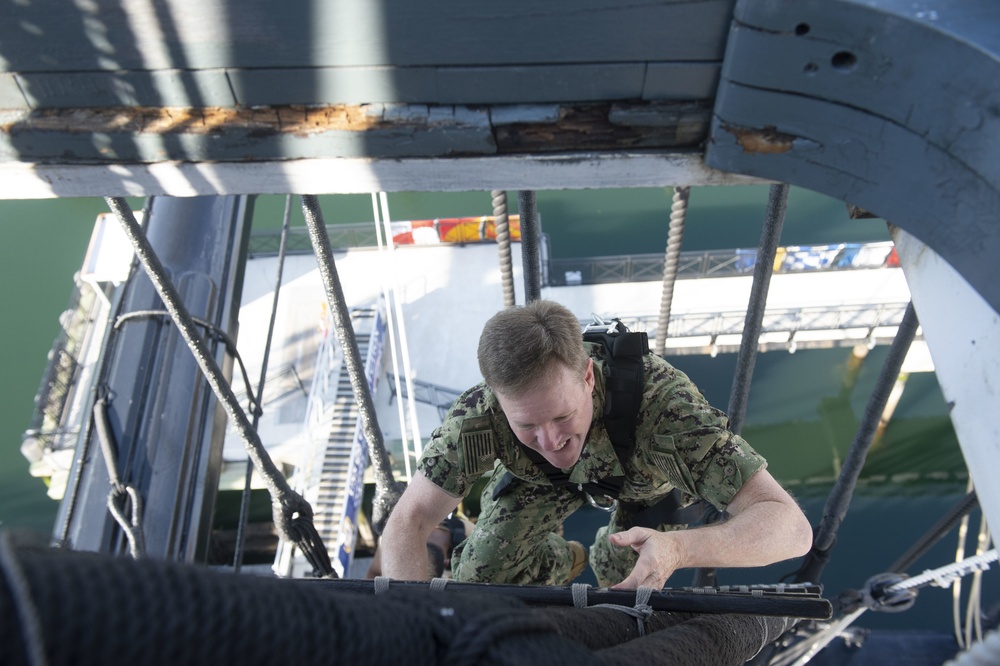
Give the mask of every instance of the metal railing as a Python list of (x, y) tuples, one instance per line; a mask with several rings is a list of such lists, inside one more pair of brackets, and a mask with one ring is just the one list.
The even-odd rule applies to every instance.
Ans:
[[(901, 322), (907, 306), (906, 302), (880, 304), (847, 304), (836, 306), (789, 308), (766, 311), (762, 324), (760, 349), (764, 350), (848, 346), (864, 342), (874, 342), (876, 337), (890, 339)], [(667, 354), (702, 354), (710, 350), (723, 353), (736, 351), (743, 332), (746, 314), (742, 311), (690, 313), (672, 315), (668, 328)], [(657, 335), (657, 314), (621, 316), (623, 323), (632, 330), (645, 331), (652, 341)], [(831, 332), (826, 336), (816, 336), (815, 332)], [(804, 338), (796, 338), (803, 333), (815, 334)], [(581, 320), (581, 326), (589, 323)]]
[[(547, 286), (581, 285), (661, 280), (663, 275), (664, 255), (660, 253), (571, 258), (547, 258)], [(780, 248), (775, 261), (774, 273), (830, 271), (880, 267), (892, 262), (892, 242), (880, 242), (867, 244), (855, 243), (814, 246), (797, 246)], [(677, 273), (677, 279), (752, 275), (757, 254), (756, 249), (739, 249), (680, 252)]]

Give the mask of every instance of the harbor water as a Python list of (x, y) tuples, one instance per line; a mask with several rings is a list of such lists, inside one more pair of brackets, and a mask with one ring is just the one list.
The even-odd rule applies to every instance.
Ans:
[[(19, 449), (22, 434), (31, 422), (33, 400), (46, 364), (46, 356), (59, 330), (58, 319), (72, 292), (72, 280), (84, 257), (95, 217), (108, 208), (102, 199), (0, 202), (0, 265), (4, 271), (2, 344), (4, 400), (0, 406), (0, 527), (50, 533), (57, 503), (47, 497), (43, 481), (31, 477)], [(892, 420), (869, 455), (857, 493), (824, 576), (828, 595), (863, 585), (867, 577), (883, 571), (967, 491), (965, 465), (934, 373), (911, 374)], [(765, 353), (758, 356), (743, 434), (769, 461), (771, 472), (799, 499), (814, 525), (820, 520), (827, 493), (852, 442), (887, 349), (878, 346), (859, 362), (848, 348)], [(537, 207), (554, 258), (664, 252), (672, 190), (656, 189), (538, 192)], [(757, 246), (768, 192), (765, 186), (692, 188), (682, 249), (687, 251)], [(810, 192), (792, 188), (781, 245), (806, 245), (889, 240), (885, 222), (877, 219), (851, 220), (843, 203)], [(407, 220), (491, 214), (490, 193), (396, 193), (388, 196), (392, 220)], [(950, 590), (923, 590), (914, 610), (898, 615), (865, 614), (859, 626), (924, 628), (951, 631)], [(713, 405), (726, 409), (735, 365), (734, 353), (715, 356), (681, 356), (668, 359), (691, 376)], [(319, 197), (327, 224), (364, 222), (373, 218), (369, 195), (338, 195)], [(260, 197), (255, 204), (254, 228), (280, 227), (284, 197)], [(954, 560), (956, 538), (951, 534), (915, 566), (911, 574)], [(792, 571), (787, 563), (752, 572), (749, 582), (773, 582)], [(1000, 586), (987, 575), (983, 598), (995, 604), (1000, 596)], [(720, 583), (748, 582), (744, 571), (721, 572)], [(585, 513), (568, 529), (590, 529), (587, 520), (600, 519)], [(292, 224), (304, 224), (296, 201)], [(517, 196), (511, 192), (510, 212), (517, 212)], [(670, 585), (689, 585), (687, 575)], [(643, 307), (656, 313), (658, 302)], [(975, 511), (971, 527), (979, 526)], [(142, 200), (129, 200), (138, 209)]]

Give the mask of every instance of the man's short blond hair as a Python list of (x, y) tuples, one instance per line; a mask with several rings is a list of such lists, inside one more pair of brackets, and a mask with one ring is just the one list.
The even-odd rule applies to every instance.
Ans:
[(485, 325), (479, 341), (478, 354), (479, 368), (488, 387), (503, 395), (518, 396), (536, 387), (549, 377), (558, 364), (585, 372), (588, 358), (582, 342), (582, 330), (579, 320), (565, 307), (553, 301), (537, 300), (523, 306), (517, 306), (500, 311), (490, 318)]

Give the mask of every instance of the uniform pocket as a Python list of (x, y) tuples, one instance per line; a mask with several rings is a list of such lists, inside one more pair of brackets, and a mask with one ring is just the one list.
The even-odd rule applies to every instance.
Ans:
[(679, 455), (673, 436), (667, 435), (655, 435), (652, 443), (648, 451), (650, 460), (656, 468), (664, 474), (671, 485), (687, 494), (697, 496), (694, 479), (690, 471)]

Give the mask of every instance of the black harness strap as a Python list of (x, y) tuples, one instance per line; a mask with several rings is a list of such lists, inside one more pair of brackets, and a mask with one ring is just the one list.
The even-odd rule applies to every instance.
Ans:
[(635, 428), (645, 382), (643, 358), (649, 351), (647, 334), (643, 332), (630, 332), (617, 318), (611, 327), (594, 330), (588, 327), (582, 336), (585, 342), (601, 344), (605, 351), (604, 369), (605, 389), (604, 425), (620, 462), (631, 457), (635, 443)]

